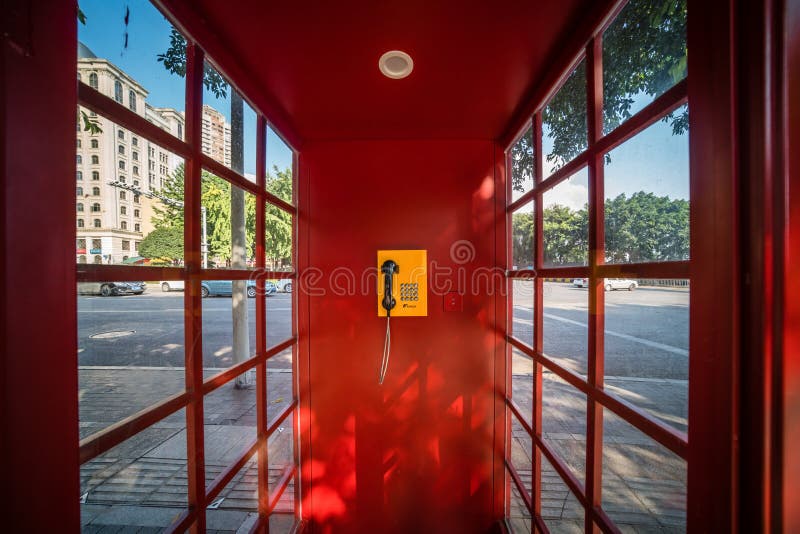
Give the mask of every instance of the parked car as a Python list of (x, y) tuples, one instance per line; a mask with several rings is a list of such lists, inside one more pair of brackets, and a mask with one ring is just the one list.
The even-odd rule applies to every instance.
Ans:
[[(201, 296), (204, 298), (211, 296), (232, 296), (232, 281), (228, 280), (208, 280), (201, 282)], [(247, 297), (254, 298), (257, 293), (256, 282), (253, 280), (247, 280)], [(274, 283), (267, 281), (265, 283), (265, 292), (267, 296), (276, 293), (277, 289)]]
[(131, 295), (139, 295), (145, 292), (146, 287), (145, 282), (137, 281), (135, 282), (83, 282), (78, 284), (78, 293), (84, 295), (100, 295), (106, 297), (110, 296)]
[[(632, 279), (614, 278), (605, 278), (603, 281), (605, 291), (619, 290), (626, 289), (631, 292), (638, 287), (638, 282)], [(588, 286), (588, 278), (576, 278), (572, 280), (573, 286), (583, 288)]]
[(160, 285), (162, 292), (179, 291), (183, 291), (185, 287), (183, 280), (175, 280), (171, 281), (161, 281)]
[(291, 293), (293, 286), (292, 279), (286, 278), (288, 279), (278, 279), (273, 282), (279, 292)]

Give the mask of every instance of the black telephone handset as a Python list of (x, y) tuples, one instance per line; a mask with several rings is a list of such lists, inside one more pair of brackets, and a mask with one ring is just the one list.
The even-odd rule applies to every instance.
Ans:
[(381, 267), (381, 271), (384, 276), (384, 295), (382, 301), (382, 306), (387, 312), (387, 317), (390, 316), (391, 311), (396, 305), (396, 299), (392, 296), (393, 276), (399, 272), (399, 266), (392, 260), (386, 260)]

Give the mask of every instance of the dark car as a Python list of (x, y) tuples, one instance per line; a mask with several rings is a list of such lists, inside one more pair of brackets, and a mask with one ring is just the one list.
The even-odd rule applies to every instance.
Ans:
[[(208, 280), (201, 282), (201, 295), (203, 298), (211, 296), (232, 296), (232, 281), (228, 280)], [(247, 280), (247, 296), (251, 298), (255, 297), (257, 292), (256, 283), (254, 280)], [(277, 290), (276, 285), (268, 281), (265, 284), (265, 292), (267, 296), (274, 294)]]
[(145, 282), (137, 281), (135, 282), (83, 282), (78, 284), (78, 293), (85, 295), (100, 295), (106, 297), (110, 296), (133, 295), (139, 295), (145, 292), (146, 286)]

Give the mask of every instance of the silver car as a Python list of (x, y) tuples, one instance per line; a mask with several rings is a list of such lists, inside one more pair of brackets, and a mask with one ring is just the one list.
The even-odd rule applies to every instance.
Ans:
[(133, 282), (82, 282), (78, 284), (78, 293), (84, 295), (100, 295), (106, 297), (110, 296), (133, 295), (139, 295), (145, 292), (146, 286), (145, 282), (139, 281)]

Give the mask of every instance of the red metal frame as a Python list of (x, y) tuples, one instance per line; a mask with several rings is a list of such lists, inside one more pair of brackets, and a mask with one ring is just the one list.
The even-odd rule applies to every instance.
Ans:
[[(264, 298), (256, 299), (256, 350), (253, 357), (204, 380), (203, 374), (201, 281), (213, 279), (237, 280), (254, 278), (262, 296), (266, 278), (296, 278), (295, 272), (265, 271), (265, 207), (270, 204), (291, 215), (293, 223), (293, 265), (297, 267), (298, 255), (297, 208), (266, 190), (266, 117), (260, 112), (257, 117), (256, 148), (256, 183), (201, 153), (201, 128), (204, 52), (197, 43), (190, 40), (187, 49), (186, 102), (186, 143), (161, 130), (115, 101), (82, 83), (78, 83), (78, 103), (182, 157), (185, 161), (185, 183), (184, 268), (136, 267), (101, 265), (77, 265), (76, 270), (78, 282), (107, 279), (134, 280), (145, 278), (185, 281), (184, 303), (185, 357), (185, 391), (165, 399), (80, 441), (80, 464), (85, 463), (182, 408), (186, 409), (188, 492), (188, 507), (167, 530), (171, 532), (206, 532), (205, 508), (247, 463), (256, 453), (258, 469), (258, 520), (253, 528), (253, 532), (269, 532), (269, 518), (278, 500), (293, 478), (298, 477), (300, 422), (298, 411), (297, 348), (298, 333), (297, 314), (292, 316), (292, 336), (272, 347), (266, 345), (266, 303)], [(201, 262), (201, 210), (200, 187), (202, 170), (207, 170), (256, 197), (256, 270), (230, 269), (203, 269)], [(206, 486), (205, 479), (203, 412), (204, 396), (253, 368), (256, 372), (257, 436), (241, 452), (235, 461)], [(293, 352), (293, 398), (289, 405), (270, 422), (267, 418), (267, 360), (290, 347)], [(268, 439), (291, 414), (293, 427), (293, 462), (287, 466), (276, 486), (270, 491), (268, 480)], [(295, 517), (301, 517), (300, 484), (296, 482), (294, 500)], [(297, 309), (297, 292), (292, 293), (293, 309)], [(297, 177), (296, 152), (293, 161), (293, 174)], [(292, 200), (298, 199), (296, 178)]]
[[(688, 459), (688, 435), (658, 420), (648, 413), (604, 389), (604, 298), (603, 278), (630, 276), (642, 278), (690, 278), (690, 261), (606, 265), (604, 250), (604, 155), (688, 101), (688, 80), (678, 83), (608, 134), (603, 135), (603, 95), (602, 34), (626, 3), (618, 1), (607, 5), (581, 49), (566, 52), (564, 66), (535, 97), (536, 107), (523, 124), (511, 131), (526, 132), (532, 116), (534, 137), (534, 188), (506, 206), (506, 224), (509, 229), (511, 213), (534, 200), (534, 265), (536, 272), (534, 300), (534, 338), (533, 347), (514, 337), (511, 327), (507, 328), (506, 343), (533, 360), (533, 376), (532, 423), (527, 423), (510, 394), (511, 378), (506, 379), (506, 404), (511, 415), (516, 418), (529, 434), (535, 444), (532, 462), (533, 495), (528, 494), (512, 464), (507, 444), (505, 461), (510, 478), (517, 486), (539, 532), (549, 532), (541, 516), (541, 455), (545, 456), (585, 510), (585, 531), (619, 532), (617, 528), (602, 508), (602, 492), (603, 411), (609, 410), (684, 460)], [(588, 348), (588, 372), (585, 378), (551, 360), (543, 353), (543, 280), (547, 277), (585, 277), (589, 279)], [(585, 167), (589, 170), (589, 265), (582, 267), (543, 267), (543, 194)], [(555, 94), (578, 63), (585, 59), (586, 79), (588, 142), (587, 149), (544, 180), (543, 174), (542, 133), (542, 111), (551, 96)], [(585, 395), (587, 400), (587, 420), (586, 477), (584, 486), (556, 451), (542, 438), (542, 368), (546, 368)], [(530, 278), (531, 272), (525, 270), (506, 271), (508, 280)], [(511, 247), (510, 230), (506, 230), (506, 246)], [(507, 144), (508, 155), (519, 134)], [(510, 199), (511, 183), (509, 179), (505, 193)], [(511, 161), (507, 159), (507, 172), (511, 172)], [(511, 325), (511, 309), (506, 322)], [(505, 435), (510, 440), (508, 428)]]

